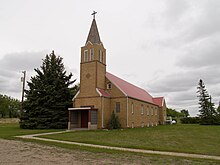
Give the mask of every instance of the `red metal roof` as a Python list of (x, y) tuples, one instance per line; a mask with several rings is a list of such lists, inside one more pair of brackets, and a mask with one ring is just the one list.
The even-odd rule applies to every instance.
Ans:
[(164, 106), (163, 105), (164, 99), (164, 97), (156, 97), (158, 98), (153, 98), (154, 103), (158, 105), (160, 107)]
[(109, 79), (109, 81), (110, 81), (117, 87), (127, 96), (144, 101), (154, 104), (155, 104), (151, 95), (143, 89), (136, 86), (112, 74), (107, 72), (106, 75), (107, 79)]
[(110, 97), (110, 94), (104, 90), (99, 88), (97, 88), (97, 89), (102, 96), (106, 97)]

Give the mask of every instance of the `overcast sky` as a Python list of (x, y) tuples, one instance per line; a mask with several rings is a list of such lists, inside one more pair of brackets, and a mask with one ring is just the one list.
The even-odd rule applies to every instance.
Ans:
[(195, 116), (198, 112), (198, 100), (196, 92), (199, 79), (203, 80), (217, 107), (220, 98), (220, 0), (140, 0), (136, 1), (132, 0), (113, 0), (109, 1), (99, 0), (45, 0), (0, 0), (0, 93), (21, 99), (21, 91), (22, 85), (19, 78), (22, 76), (21, 70), (26, 70), (28, 79), (35, 74), (33, 70), (41, 65), (43, 58), (53, 50), (62, 57), (66, 69), (74, 74), (74, 78), (79, 82), (80, 47), (84, 46), (92, 20), (91, 14), (93, 10), (97, 11), (96, 19), (101, 39), (107, 51), (107, 71), (145, 89), (153, 96), (164, 96), (168, 107), (179, 110), (184, 109), (188, 109), (191, 115)]

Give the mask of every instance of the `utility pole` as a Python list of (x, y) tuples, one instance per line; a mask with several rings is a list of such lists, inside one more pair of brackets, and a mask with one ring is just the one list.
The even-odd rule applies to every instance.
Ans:
[(21, 82), (23, 82), (22, 89), (22, 93), (21, 106), (21, 112), (23, 112), (23, 107), (24, 97), (25, 83), (26, 75), (26, 71), (22, 71), (23, 75), (23, 77), (21, 77)]

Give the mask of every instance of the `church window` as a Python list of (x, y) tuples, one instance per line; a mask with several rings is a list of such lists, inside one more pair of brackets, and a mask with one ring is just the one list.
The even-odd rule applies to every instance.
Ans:
[(132, 102), (131, 107), (131, 111), (133, 115), (134, 113), (134, 104)]
[(79, 124), (78, 123), (78, 111), (72, 111), (71, 114), (71, 123), (75, 125)]
[(148, 106), (147, 109), (147, 114), (149, 117), (149, 111), (150, 111)]
[(91, 111), (91, 124), (97, 124), (97, 111), (93, 111), (95, 110)]
[(141, 105), (141, 113), (143, 116), (144, 112), (144, 107), (145, 106)]
[(157, 115), (157, 109), (155, 109), (155, 115)]
[(88, 60), (88, 50), (84, 50), (84, 62), (87, 62)]
[(104, 64), (104, 52), (102, 52), (102, 61)]
[(90, 49), (90, 61), (93, 61), (94, 55), (93, 49)]
[(107, 89), (112, 89), (112, 85), (109, 81), (109, 83), (107, 83)]
[(153, 107), (151, 107), (151, 115), (153, 115)]
[(102, 57), (101, 59), (102, 52), (103, 51), (99, 50), (99, 61), (102, 62)]
[(116, 102), (116, 113), (120, 113), (120, 102)]

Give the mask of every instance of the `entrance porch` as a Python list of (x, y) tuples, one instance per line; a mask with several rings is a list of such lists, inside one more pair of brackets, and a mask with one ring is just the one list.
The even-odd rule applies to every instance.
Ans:
[(97, 129), (97, 109), (90, 107), (81, 107), (79, 108), (68, 108), (69, 112), (69, 117), (68, 128), (69, 130), (73, 129), (77, 129), (81, 128), (86, 129)]

